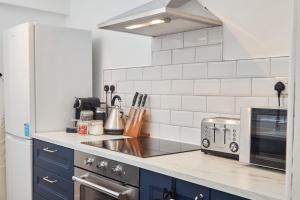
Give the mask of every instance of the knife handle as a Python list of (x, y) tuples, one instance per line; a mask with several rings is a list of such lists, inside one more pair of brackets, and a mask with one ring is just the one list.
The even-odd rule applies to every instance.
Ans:
[(147, 98), (148, 95), (146, 93), (143, 97), (142, 103), (142, 107), (144, 107), (146, 102)]
[(139, 94), (140, 93), (136, 92), (133, 99), (132, 106), (133, 108), (135, 106), (137, 99), (137, 98)]
[(142, 106), (141, 105), (142, 100), (143, 98), (143, 94), (140, 94), (139, 96), (138, 103), (138, 107)]

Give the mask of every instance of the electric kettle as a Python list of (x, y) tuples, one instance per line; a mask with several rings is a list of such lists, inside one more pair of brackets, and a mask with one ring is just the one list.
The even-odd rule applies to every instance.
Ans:
[(119, 102), (121, 101), (121, 97), (117, 95), (115, 96), (114, 96), (111, 102), (111, 110), (108, 118), (105, 123), (104, 129), (104, 133), (106, 134), (115, 135), (119, 135), (123, 134), (124, 129), (125, 125), (124, 118), (123, 120), (123, 115), (121, 111), (121, 106), (119, 105), (115, 105), (115, 101), (118, 100)]

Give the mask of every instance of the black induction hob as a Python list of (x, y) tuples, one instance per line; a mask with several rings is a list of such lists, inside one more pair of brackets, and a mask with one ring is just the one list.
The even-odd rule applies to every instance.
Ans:
[(140, 138), (132, 138), (116, 139), (99, 141), (85, 142), (80, 143), (84, 144), (117, 152), (118, 152), (135, 156), (144, 158), (165, 155), (179, 153), (193, 151), (200, 150), (200, 146), (172, 141), (160, 139), (142, 137)]

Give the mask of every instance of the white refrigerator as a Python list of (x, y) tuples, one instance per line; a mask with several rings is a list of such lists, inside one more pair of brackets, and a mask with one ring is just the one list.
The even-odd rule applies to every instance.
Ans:
[(30, 23), (25, 23), (12, 28), (4, 32), (4, 75), (5, 120), (6, 134), (6, 155), (7, 165), (6, 169), (7, 181), (7, 200), (32, 200), (32, 168), (33, 164), (32, 153), (32, 134), (37, 132), (64, 131), (74, 117), (73, 103), (75, 97), (87, 97), (92, 96), (92, 44), (91, 33), (87, 31)]

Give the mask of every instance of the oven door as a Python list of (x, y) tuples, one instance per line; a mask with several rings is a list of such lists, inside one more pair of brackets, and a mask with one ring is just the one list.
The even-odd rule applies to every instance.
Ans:
[(104, 177), (75, 167), (75, 174), (72, 178), (74, 182), (74, 189), (75, 193), (74, 196), (74, 200), (138, 200), (138, 189), (121, 183)]

